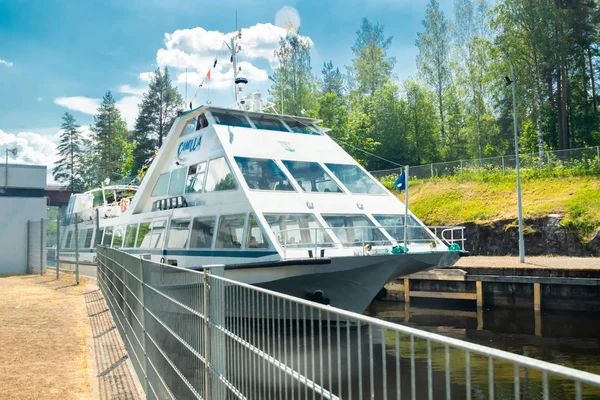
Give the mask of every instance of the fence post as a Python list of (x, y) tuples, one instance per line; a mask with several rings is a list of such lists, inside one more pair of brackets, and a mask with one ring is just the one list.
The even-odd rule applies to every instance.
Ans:
[(78, 286), (80, 282), (79, 271), (79, 258), (78, 245), (79, 247), (78, 238), (78, 225), (77, 214), (74, 214), (75, 218), (75, 228), (74, 232), (75, 236), (75, 262), (76, 266), (75, 270), (76, 278), (76, 283)]
[(460, 163), (460, 167), (462, 171), (463, 168), (463, 161), (461, 158)]
[[(143, 262), (144, 256), (140, 255), (139, 259), (140, 263), (140, 272), (139, 276), (141, 288), (140, 289), (141, 293), (142, 311), (141, 315), (142, 335), (142, 343), (144, 355), (144, 364), (143, 368), (144, 372), (144, 380), (143, 385), (144, 393), (148, 394), (148, 360), (146, 340), (146, 326), (145, 322), (146, 312), (146, 307), (144, 293), (144, 273)], [(96, 216), (98, 216), (98, 210), (96, 210)], [(97, 265), (101, 265), (98, 262)]]
[[(224, 359), (220, 356), (226, 352), (225, 342), (217, 329), (214, 330), (215, 334), (213, 335), (209, 325), (222, 326), (225, 319), (224, 312), (224, 288), (218, 288), (219, 284), (224, 284), (215, 280), (209, 283), (209, 275), (224, 277), (224, 265), (205, 265), (203, 269), (204, 303), (204, 337), (205, 381), (205, 398), (219, 398), (218, 385), (212, 385), (210, 377), (213, 369), (219, 374), (226, 372), (226, 365)], [(211, 354), (218, 354), (218, 356), (213, 358)], [(218, 383), (218, 378), (213, 381)]]
[(503, 175), (505, 174), (505, 163), (504, 156), (502, 156), (501, 159), (502, 163), (502, 167)]
[(26, 267), (27, 269), (27, 273), (30, 273), (30, 249), (31, 245), (30, 236), (30, 220), (28, 220), (27, 223), (27, 252), (26, 250), (27, 256), (27, 263)]
[(598, 164), (599, 169), (600, 167), (600, 146), (596, 146), (597, 152)]
[(433, 164), (430, 164), (431, 168), (431, 177), (432, 179), (434, 175), (433, 170)]
[(43, 275), (44, 271), (44, 267), (45, 263), (44, 256), (44, 218), (41, 218), (40, 223), (40, 275)]
[(549, 151), (546, 151), (546, 156), (547, 160), (548, 170), (552, 169), (551, 168), (551, 164)]
[(55, 258), (56, 266), (56, 279), (59, 279), (60, 259), (60, 209), (57, 215), (57, 221), (56, 219), (57, 227), (57, 233)]

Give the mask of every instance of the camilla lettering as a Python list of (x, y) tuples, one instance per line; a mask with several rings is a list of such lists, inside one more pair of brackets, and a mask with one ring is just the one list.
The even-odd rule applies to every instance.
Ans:
[(201, 141), (201, 136), (194, 138), (180, 143), (178, 149), (177, 154), (180, 155), (185, 151), (192, 152), (196, 150), (200, 147)]

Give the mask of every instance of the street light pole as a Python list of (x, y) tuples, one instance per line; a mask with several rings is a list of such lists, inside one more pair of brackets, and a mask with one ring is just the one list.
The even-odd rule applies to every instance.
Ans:
[(514, 135), (515, 145), (516, 164), (517, 184), (518, 210), (519, 247), (519, 253), (520, 263), (525, 263), (525, 258), (523, 228), (522, 203), (521, 186), (520, 173), (519, 148), (517, 118), (516, 107), (516, 100), (515, 79), (513, 63), (507, 58), (509, 64), (511, 69), (512, 86), (513, 106)]

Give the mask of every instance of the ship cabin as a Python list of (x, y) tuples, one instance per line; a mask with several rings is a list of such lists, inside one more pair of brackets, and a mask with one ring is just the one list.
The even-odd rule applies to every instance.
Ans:
[[(404, 244), (405, 208), (398, 198), (375, 179), (326, 133), (316, 119), (206, 106), (179, 115), (131, 201), (117, 219), (107, 215), (101, 216), (98, 242), (136, 253), (149, 253), (158, 260), (181, 266), (193, 266), (210, 259), (220, 263), (241, 263), (254, 261), (363, 255), (389, 251), (398, 244)], [(409, 211), (407, 238), (409, 251), (447, 250), (446, 246)]]

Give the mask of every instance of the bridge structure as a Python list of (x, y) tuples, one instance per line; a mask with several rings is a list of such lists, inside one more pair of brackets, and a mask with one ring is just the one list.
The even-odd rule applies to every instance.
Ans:
[(97, 261), (98, 283), (125, 344), (135, 370), (148, 398), (249, 399), (435, 399), (574, 398), (600, 398), (600, 375), (593, 374), (346, 311), (227, 279), (222, 265), (206, 266), (200, 271), (151, 262), (144, 255), (134, 256), (118, 250), (99, 246)]

